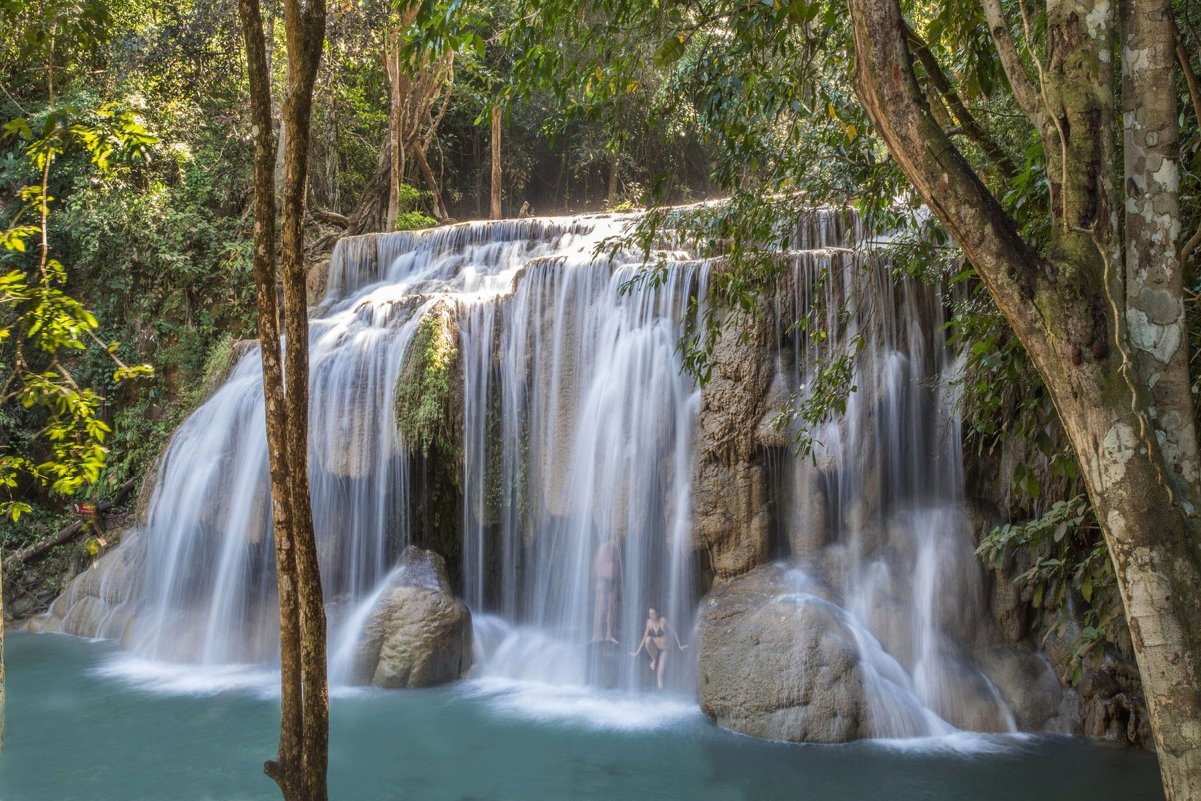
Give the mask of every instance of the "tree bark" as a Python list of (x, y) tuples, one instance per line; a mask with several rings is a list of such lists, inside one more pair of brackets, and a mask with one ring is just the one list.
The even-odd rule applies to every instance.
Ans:
[(388, 231), (388, 211), (390, 190), (391, 162), (391, 151), (390, 136), (386, 136), (378, 159), (376, 172), (365, 188), (348, 220), (347, 235), (357, 235), (367, 233)]
[(1123, 132), (1126, 181), (1125, 225), (1126, 321), (1136, 371), (1150, 389), (1150, 414), (1163, 454), (1167, 477), (1179, 504), (1186, 509), (1192, 539), (1201, 546), (1198, 530), (1201, 490), (1193, 402), (1189, 377), (1188, 340), (1183, 301), (1184, 268), (1177, 248), (1182, 222), (1178, 192), (1180, 176), (1177, 104), (1173, 88), (1176, 64), (1175, 35), (1169, 3), (1165, 0), (1130, 0), (1123, 4), (1122, 59)]
[(494, 105), (491, 111), (491, 191), (490, 220), (502, 219), (502, 198), (501, 183), (502, 179), (501, 160), (502, 111), (499, 105)]
[(7, 627), (4, 614), (4, 602), (3, 597), (4, 589), (3, 574), (0, 570), (0, 751), (3, 750), (5, 727), (5, 694), (6, 680), (5, 671), (4, 648)]
[[(411, 155), (432, 196), (431, 210), (435, 219), (441, 221), (447, 217), (438, 179), (428, 161), (428, 148), (447, 109), (453, 72), (453, 50), (431, 62), (425, 60), (410, 69), (400, 59), (400, 31), (409, 27), (416, 20), (417, 5), (403, 8), (399, 19), (385, 40), (384, 60), (390, 86), (390, 105), (388, 146), (390, 154), (389, 169), (388, 219), (386, 230), (393, 230), (399, 214), (409, 209), (401, 209), (400, 190), (405, 180)], [(437, 113), (433, 111), (440, 95), (443, 101)]]
[(413, 149), (416, 157), (420, 171), (431, 193), (431, 204), (433, 216), (438, 221), (446, 220), (448, 216), (443, 200), (437, 177), (428, 161), (426, 152), (419, 144)]
[(607, 207), (611, 207), (616, 204), (619, 188), (620, 153), (614, 150), (610, 154), (608, 171)]
[(328, 732), (328, 686), (326, 644), (326, 621), (312, 514), (308, 469), (308, 334), (306, 268), (304, 254), (304, 222), (308, 173), (313, 88), (325, 41), (325, 0), (285, 0), (285, 23), (288, 57), (288, 75), (282, 113), (289, 135), (285, 145), (285, 178), (281, 209), (281, 260), (286, 338), (284, 379), (287, 427), (286, 453), (289, 464), (292, 539), (298, 601), (303, 711), (302, 784), (306, 801), (323, 801), (327, 798)]
[(387, 210), (386, 231), (394, 230), (399, 212), (399, 187), (403, 183), (405, 171), (405, 150), (401, 132), (401, 76), (399, 56), (399, 32), (395, 30), (389, 32), (385, 52), (385, 62), (390, 88), (389, 134), (388, 141), (390, 157), (389, 188)]
[(281, 728), (277, 757), (263, 766), (288, 801), (325, 801), (328, 748), (328, 696), (325, 673), (324, 616), (308, 492), (307, 463), (307, 318), (303, 257), (303, 221), (312, 87), (324, 37), (324, 6), (322, 0), (311, 0), (303, 10), (292, 0), (285, 4), (288, 52), (288, 85), (283, 106), (284, 124), (290, 134), (285, 145), (282, 249), (285, 311), (289, 341), (286, 391), (276, 290), (274, 159), (275, 143), (271, 125), (271, 90), (259, 0), (239, 0), (250, 82), (255, 181), (254, 276), (262, 361), (278, 587), (281, 654)]
[[(897, 0), (850, 0), (856, 55), (856, 92), (894, 157), (925, 202), (956, 238), (1030, 355), (1046, 383), (1082, 467), (1088, 492), (1110, 550), (1143, 681), (1168, 800), (1197, 801), (1201, 794), (1201, 575), (1189, 535), (1188, 514), (1172, 491), (1150, 415), (1146, 386), (1129, 360), (1122, 298), (1129, 282), (1143, 280), (1134, 270), (1125, 274), (1115, 229), (1112, 138), (1107, 121), (1113, 116), (1111, 48), (1114, 5), (1064, 0), (1047, 9), (1049, 53), (1037, 98), (1025, 86), (1021, 103), (1044, 137), (1053, 191), (1055, 234), (1046, 260), (1021, 239), (1016, 226), (933, 119), (919, 90), (905, 44), (905, 28)], [(1026, 75), (1003, 57), (1012, 82), (1020, 86)]]

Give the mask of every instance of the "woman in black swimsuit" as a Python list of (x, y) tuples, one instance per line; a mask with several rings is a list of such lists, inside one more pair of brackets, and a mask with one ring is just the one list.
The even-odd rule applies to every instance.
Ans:
[(656, 674), (658, 688), (662, 689), (664, 685), (664, 674), (669, 632), (674, 638), (677, 646), (681, 652), (688, 647), (682, 644), (677, 635), (666, 619), (658, 614), (654, 607), (648, 609), (648, 616), (643, 637), (637, 650), (631, 653), (635, 656), (645, 648), (650, 658), (650, 670)]

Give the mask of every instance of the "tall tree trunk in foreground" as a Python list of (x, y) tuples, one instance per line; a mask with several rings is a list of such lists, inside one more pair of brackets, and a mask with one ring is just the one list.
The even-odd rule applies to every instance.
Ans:
[(384, 58), (390, 89), (388, 148), (390, 153), (389, 189), (385, 232), (394, 230), (400, 210), (399, 203), (399, 194), (406, 170), (404, 141), (401, 132), (401, 73), (399, 35), (399, 25), (386, 35), (385, 53)]
[(2, 570), (0, 570), (0, 751), (3, 747), (5, 727), (5, 674), (4, 651), (4, 641), (6, 633), (6, 628), (4, 618), (3, 585), (3, 579)]
[(490, 219), (502, 219), (502, 201), (501, 182), (502, 178), (501, 165), (501, 157), (502, 111), (498, 104), (491, 109), (491, 194)]
[(286, 334), (285, 369), (288, 431), (287, 452), (290, 468), (294, 558), (296, 569), (301, 645), (301, 677), (304, 711), (302, 776), (308, 801), (325, 801), (327, 794), (328, 732), (328, 683), (326, 649), (326, 622), (313, 523), (308, 473), (308, 335), (306, 269), (304, 254), (304, 224), (313, 90), (325, 39), (325, 0), (285, 0), (285, 18), (288, 59), (288, 79), (282, 114), (289, 133), (285, 151), (285, 187), (281, 205), (281, 253)]
[[(1043, 376), (1082, 467), (1088, 492), (1108, 545), (1142, 677), (1168, 801), (1198, 801), (1201, 797), (1201, 565), (1199, 557), (1197, 444), (1183, 352), (1187, 345), (1179, 285), (1176, 122), (1170, 74), (1170, 10), (1165, 0), (1127, 0), (1123, 48), (1127, 74), (1125, 174), (1120, 176), (1116, 155), (1113, 46), (1117, 5), (1104, 0), (1061, 0), (1047, 5), (1047, 53), (1034, 84), (1020, 58), (998, 0), (982, 0), (987, 20), (1016, 100), (1042, 137), (1047, 156), (1055, 234), (1045, 257), (1020, 238), (1017, 228), (934, 119), (915, 81), (898, 0), (850, 0), (856, 51), (856, 90), (893, 156), (926, 203), (958, 241)], [(1127, 235), (1125, 251), (1118, 228), (1123, 213)]]
[(325, 621), (309, 497), (307, 469), (307, 309), (303, 255), (303, 219), (312, 88), (324, 38), (324, 6), (322, 0), (311, 0), (302, 9), (296, 0), (285, 3), (288, 53), (288, 83), (283, 108), (287, 136), (283, 188), (282, 249), (285, 321), (287, 326), (287, 392), (283, 368), (276, 291), (274, 166), (275, 144), (271, 123), (271, 91), (259, 0), (239, 0), (250, 80), (255, 182), (254, 273), (263, 371), (279, 602), (281, 651), (281, 725), (278, 755), (264, 766), (288, 801), (325, 801), (328, 752), (328, 694), (325, 667)]

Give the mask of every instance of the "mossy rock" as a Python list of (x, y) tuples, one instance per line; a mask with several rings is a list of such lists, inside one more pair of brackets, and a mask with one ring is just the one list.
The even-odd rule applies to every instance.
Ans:
[(440, 300), (421, 317), (413, 341), (407, 351), (395, 391), (395, 411), (398, 434), (410, 450), (428, 456), (433, 448), (437, 448), (445, 458), (457, 465), (462, 463), (463, 418), (463, 375), (455, 306)]

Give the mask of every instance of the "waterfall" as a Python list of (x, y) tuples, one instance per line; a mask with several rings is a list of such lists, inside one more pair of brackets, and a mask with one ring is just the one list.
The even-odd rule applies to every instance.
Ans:
[[(637, 646), (648, 607), (657, 607), (680, 632), (690, 628), (694, 601), (689, 520), (692, 435), (699, 389), (683, 369), (677, 348), (691, 297), (704, 296), (705, 270), (702, 262), (672, 262), (662, 283), (636, 292), (622, 290), (635, 276), (642, 259), (622, 254), (599, 265), (590, 252), (578, 251), (567, 257), (530, 263), (514, 295), (503, 302), (468, 305), (461, 320), (465, 373), (465, 484), (468, 496), (463, 518), (465, 595), (473, 609), (494, 613), (516, 627), (483, 654), (485, 674), (582, 685), (600, 666), (580, 648), (560, 648), (565, 643), (585, 644), (612, 636), (631, 650)], [(612, 624), (598, 618), (597, 558), (609, 540), (617, 540), (620, 577)], [(603, 668), (618, 687), (638, 687), (644, 666), (627, 658)]]
[[(330, 619), (331, 673), (336, 682), (352, 677), (358, 639), (406, 544), (431, 545), (431, 503), (452, 517), (453, 537), (437, 541), (475, 621), (475, 676), (567, 686), (602, 686), (630, 693), (654, 687), (645, 658), (633, 659), (650, 606), (660, 611), (684, 643), (691, 642), (698, 601), (712, 574), (696, 543), (694, 507), (703, 390), (683, 368), (679, 342), (705, 313), (712, 263), (694, 257), (686, 242), (660, 242), (658, 280), (645, 281), (643, 255), (611, 246), (638, 218), (599, 216), (471, 223), (423, 232), (352, 237), (337, 243), (324, 296), (310, 311), (311, 476), (315, 529)], [(997, 689), (974, 664), (978, 620), (987, 613), (965, 514), (959, 424), (947, 380), (956, 371), (944, 342), (940, 291), (895, 273), (850, 215), (822, 209), (794, 228), (772, 308), (775, 347), (765, 348), (781, 401), (815, 391), (822, 367), (844, 353), (854, 356), (845, 413), (759, 437), (768, 467), (775, 556), (788, 560), (796, 584), (788, 602), (821, 605), (854, 639), (876, 736), (932, 735), (963, 728), (1014, 728)], [(105, 583), (102, 599), (78, 581), (50, 610), (65, 632), (118, 637), (143, 659), (217, 665), (270, 663), (277, 659), (278, 632), (260, 357), (250, 346), (218, 390), (174, 433), (157, 469), (144, 525), (107, 562), (127, 566), (120, 593)], [(453, 442), (432, 458), (397, 419), (398, 388), (407, 392), (405, 364), (423, 357), (423, 327), (435, 315), (456, 349), (445, 413)], [(686, 695), (693, 689), (693, 652), (668, 663), (667, 688)], [(453, 476), (437, 500), (423, 488), (429, 458), (448, 460)], [(812, 455), (795, 453), (789, 434), (813, 441)], [(740, 421), (756, 432), (771, 427), (756, 419)]]
[[(855, 224), (842, 234), (838, 217), (827, 217), (794, 235), (795, 265), (776, 301), (781, 322), (810, 316), (823, 336), (813, 337), (796, 330), (781, 330), (783, 372), (789, 386), (801, 399), (816, 386), (820, 368), (845, 353), (855, 353), (845, 412), (824, 423), (797, 423), (791, 431), (812, 443), (812, 458), (785, 458), (780, 463), (784, 525), (790, 534), (786, 548), (794, 559), (822, 564), (832, 597), (840, 598), (863, 659), (876, 736), (921, 736), (947, 733), (949, 721), (968, 729), (1015, 730), (1014, 720), (993, 683), (973, 663), (975, 649), (988, 643), (978, 624), (987, 617), (980, 570), (966, 518), (961, 434), (954, 389), (960, 366), (950, 360), (945, 340), (942, 293), (894, 269), (893, 263), (864, 245), (866, 234)], [(860, 243), (855, 256), (832, 246)]]

